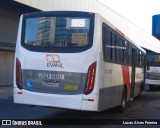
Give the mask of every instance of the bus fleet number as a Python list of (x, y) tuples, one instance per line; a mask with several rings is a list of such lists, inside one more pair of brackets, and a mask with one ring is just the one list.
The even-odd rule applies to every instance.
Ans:
[(38, 73), (38, 77), (42, 79), (51, 79), (49, 80), (55, 79), (59, 79), (64, 80), (64, 74), (54, 74), (42, 73)]

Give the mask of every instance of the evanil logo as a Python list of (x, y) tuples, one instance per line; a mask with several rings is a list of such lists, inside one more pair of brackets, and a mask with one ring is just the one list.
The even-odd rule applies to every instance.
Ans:
[(47, 63), (47, 67), (54, 67), (59, 68), (63, 68), (63, 66), (61, 62), (60, 61), (60, 57), (58, 55), (54, 55), (48, 54), (46, 56)]

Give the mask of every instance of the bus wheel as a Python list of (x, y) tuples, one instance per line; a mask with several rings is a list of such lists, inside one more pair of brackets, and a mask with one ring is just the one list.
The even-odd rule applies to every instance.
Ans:
[(123, 90), (122, 100), (121, 98), (121, 104), (118, 108), (118, 110), (120, 113), (124, 112), (125, 108), (126, 108), (127, 98), (127, 93), (125, 87)]
[(144, 83), (142, 81), (140, 88), (141, 86), (139, 94), (135, 97), (137, 98), (140, 98), (141, 96), (141, 94), (144, 89)]

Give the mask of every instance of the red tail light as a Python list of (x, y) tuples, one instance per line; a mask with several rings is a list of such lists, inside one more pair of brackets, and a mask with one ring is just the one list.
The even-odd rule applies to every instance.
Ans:
[(94, 62), (94, 63), (90, 65), (88, 71), (86, 79), (85, 89), (84, 90), (84, 94), (88, 95), (89, 94), (93, 91), (94, 87), (95, 78), (96, 70), (96, 62)]
[(22, 77), (21, 64), (19, 60), (17, 58), (16, 60), (16, 84), (19, 89), (22, 89)]

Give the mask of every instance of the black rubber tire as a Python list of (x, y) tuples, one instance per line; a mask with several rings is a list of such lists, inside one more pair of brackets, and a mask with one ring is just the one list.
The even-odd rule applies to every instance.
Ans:
[(140, 93), (134, 98), (140, 98), (143, 90), (144, 90), (144, 85), (145, 84), (141, 83)]
[(121, 101), (121, 105), (118, 107), (118, 111), (121, 113), (124, 112), (126, 107), (127, 101), (127, 92), (125, 88), (124, 87), (123, 92)]

